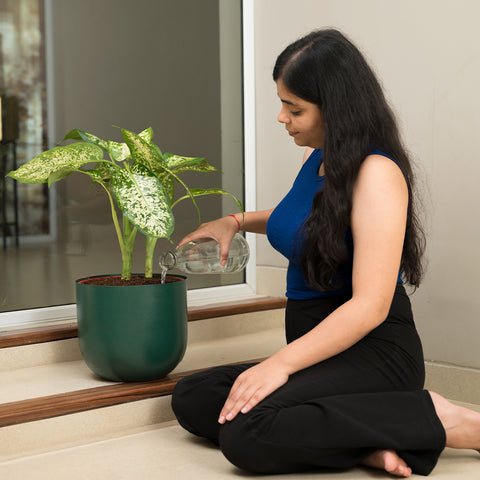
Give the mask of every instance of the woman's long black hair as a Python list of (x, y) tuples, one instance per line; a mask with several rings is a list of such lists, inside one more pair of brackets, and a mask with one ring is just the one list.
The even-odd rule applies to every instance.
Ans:
[(304, 246), (302, 257), (302, 269), (307, 282), (313, 288), (325, 291), (336, 287), (334, 280), (335, 275), (348, 260), (348, 251), (345, 241), (345, 232), (350, 223), (353, 189), (361, 164), (374, 147), (394, 158), (406, 178), (409, 194), (409, 204), (405, 237), (400, 268), (405, 282), (417, 287), (423, 275), (422, 258), (424, 247), (424, 235), (416, 214), (412, 168), (408, 155), (402, 144), (394, 115), (386, 100), (377, 78), (358, 49), (339, 31), (332, 29), (315, 31), (291, 44), (278, 57), (272, 74), (275, 81), (281, 79), (286, 88), (295, 95), (319, 106), (325, 126), (325, 137), (323, 149), (323, 159), (325, 171), (325, 186), (314, 197), (311, 214), (302, 227)]

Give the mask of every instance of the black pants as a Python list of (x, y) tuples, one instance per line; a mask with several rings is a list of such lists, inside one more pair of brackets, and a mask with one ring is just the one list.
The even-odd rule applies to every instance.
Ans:
[[(383, 323), (351, 348), (336, 356), (291, 375), (287, 383), (261, 402), (247, 414), (240, 414), (232, 421), (220, 426), (217, 421), (220, 411), (237, 376), (252, 365), (223, 366), (189, 376), (178, 383), (173, 393), (172, 406), (180, 424), (189, 431), (218, 443), (224, 454), (233, 464), (244, 470), (259, 473), (285, 473), (302, 471), (320, 467), (347, 468), (356, 465), (377, 449), (394, 449), (416, 473), (428, 475), (434, 467), (445, 444), (445, 432), (437, 416), (429, 393), (423, 390), (424, 378), (424, 363), (421, 343), (415, 328), (409, 299), (403, 287), (398, 284), (388, 317)], [(288, 343), (305, 334), (350, 297), (340, 296), (335, 298), (302, 301), (288, 300), (286, 312), (286, 334)]]

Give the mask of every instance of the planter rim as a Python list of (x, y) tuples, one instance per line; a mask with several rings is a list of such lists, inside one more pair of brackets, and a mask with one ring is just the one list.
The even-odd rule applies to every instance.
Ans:
[[(75, 280), (75, 284), (90, 285), (86, 281), (92, 279), (98, 278), (121, 277), (121, 274), (101, 274), (99, 275), (94, 275), (81, 278)], [(125, 286), (132, 287), (154, 287), (158, 285), (167, 285), (165, 284), (137, 285), (129, 285), (121, 286), (123, 289)], [(172, 277), (177, 278), (180, 280), (186, 280), (187, 278), (186, 276), (175, 274), (167, 274), (167, 277)], [(112, 288), (116, 288), (119, 286), (103, 285), (91, 285), (92, 286), (99, 287)], [(144, 276), (144, 274), (140, 273), (132, 273), (132, 276)], [(162, 275), (156, 273), (152, 275), (157, 278)]]

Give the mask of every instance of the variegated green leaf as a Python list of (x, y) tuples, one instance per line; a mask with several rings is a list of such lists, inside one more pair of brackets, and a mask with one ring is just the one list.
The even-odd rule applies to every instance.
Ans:
[[(79, 129), (73, 129), (65, 135), (61, 143), (67, 140), (78, 140), (97, 145), (103, 149), (110, 155), (112, 159), (118, 162), (123, 161), (130, 157), (130, 151), (128, 147), (125, 143), (120, 143), (112, 141), (106, 141), (94, 135)], [(150, 127), (137, 134), (143, 139), (148, 142), (150, 142), (153, 136), (153, 129)]]
[(115, 161), (120, 162), (125, 160), (130, 157), (130, 152), (127, 145), (124, 143), (120, 143), (111, 141), (107, 141), (107, 151), (111, 158)]
[(141, 136), (127, 130), (122, 129), (122, 135), (131, 153), (133, 160), (145, 166), (147, 169), (156, 174), (160, 172), (164, 163), (162, 155), (159, 148), (152, 142), (144, 139)]
[(166, 166), (164, 158), (159, 149), (153, 142), (149, 142), (140, 137), (140, 136), (126, 130), (122, 130), (122, 134), (131, 152), (134, 162), (143, 165), (150, 172), (156, 176), (162, 184), (166, 185), (167, 191), (167, 198), (170, 202), (173, 201), (174, 185), (173, 180), (167, 180), (168, 176), (177, 181), (184, 187), (191, 200), (199, 212), (199, 209), (194, 197), (189, 194), (189, 189), (177, 174)]
[[(131, 157), (130, 151), (126, 143), (120, 143), (109, 141), (108, 144), (108, 152), (113, 159), (118, 162), (123, 161)], [(150, 142), (153, 136), (153, 131), (151, 127), (150, 127), (143, 131), (138, 134), (141, 138), (148, 142)]]
[(122, 161), (129, 157), (130, 153), (128, 148), (125, 144), (111, 141), (106, 141), (94, 135), (79, 129), (73, 129), (65, 135), (61, 143), (65, 142), (67, 140), (79, 140), (99, 146), (105, 151), (116, 161)]
[(133, 173), (139, 173), (143, 175), (152, 176), (157, 178), (161, 183), (167, 200), (170, 205), (174, 202), (174, 178), (168, 170), (161, 170), (159, 174), (156, 175), (143, 165), (137, 162), (133, 162), (130, 167), (130, 171)]
[(162, 184), (165, 192), (169, 201), (170, 205), (173, 203), (174, 199), (175, 189), (174, 178), (167, 172), (163, 172), (156, 176)]
[(107, 151), (108, 147), (108, 142), (105, 141), (96, 136), (79, 129), (74, 129), (67, 133), (60, 143), (62, 143), (68, 140), (79, 140), (96, 145)]
[(150, 127), (149, 127), (138, 134), (141, 138), (148, 142), (151, 142), (153, 137), (153, 129)]
[(100, 183), (100, 184), (105, 185), (107, 184), (108, 180), (106, 180), (103, 174), (99, 171), (95, 169), (91, 169), (93, 170), (82, 170), (82, 172), (90, 176), (93, 182)]
[(168, 168), (176, 173), (180, 173), (184, 171), (211, 172), (219, 170), (209, 164), (204, 158), (188, 157), (180, 156), (168, 153), (165, 153), (164, 156), (165, 162)]
[(48, 177), (48, 181), (47, 182), (49, 187), (54, 183), (67, 177), (72, 173), (75, 172), (79, 171), (79, 167), (78, 169), (75, 165), (70, 166), (72, 167), (67, 167), (61, 170), (59, 170), (53, 173)]
[(80, 135), (81, 130), (77, 129), (74, 129), (69, 131), (59, 143), (62, 143), (66, 141), (67, 140), (73, 140), (82, 141), (84, 140), (81, 134)]
[(111, 162), (101, 162), (96, 165), (94, 169), (85, 169), (81, 172), (87, 174), (92, 178), (92, 180), (103, 185), (107, 185), (111, 178), (117, 171), (121, 170), (121, 167)]
[(127, 168), (132, 173), (136, 173), (148, 176), (155, 177), (155, 176), (146, 166), (141, 163), (133, 161)]
[(68, 145), (54, 148), (50, 150), (43, 152), (16, 170), (7, 175), (24, 183), (51, 183), (67, 176), (71, 173), (78, 170), (83, 165), (93, 162), (97, 162), (101, 160), (103, 155), (101, 148), (95, 145), (87, 143), (76, 143)]
[(174, 220), (172, 212), (161, 183), (156, 177), (131, 172), (126, 169), (121, 169), (112, 176), (111, 184), (113, 193), (118, 204), (123, 214), (145, 235), (155, 237), (164, 237), (169, 238), (173, 231), (174, 227)]
[[(118, 162), (123, 161), (131, 157), (130, 151), (126, 143), (119, 143), (111, 141), (108, 141), (108, 152), (112, 158), (114, 160)], [(150, 126), (149, 128), (143, 131), (138, 134), (141, 138), (148, 142), (152, 139), (153, 135), (153, 131)]]

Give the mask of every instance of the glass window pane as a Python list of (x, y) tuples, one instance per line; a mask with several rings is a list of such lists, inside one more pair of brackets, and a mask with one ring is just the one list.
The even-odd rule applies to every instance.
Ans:
[[(45, 11), (47, 31), (43, 29), (43, 2), (39, 0), (16, 0), (0, 2), (1, 33), (0, 53), (4, 67), (0, 78), (2, 94), (15, 94), (19, 104), (19, 136), (15, 141), (18, 164), (28, 160), (44, 149), (47, 130), (52, 147), (69, 129), (78, 128), (104, 138), (122, 142), (119, 126), (137, 132), (152, 126), (155, 141), (164, 152), (203, 157), (224, 173), (190, 173), (182, 177), (190, 187), (221, 187), (243, 199), (242, 65), (241, 48), (241, 0), (193, 0), (138, 0), (134, 2), (114, 0), (50, 0)], [(6, 227), (7, 247), (0, 252), (0, 266), (3, 273), (0, 291), (0, 312), (74, 303), (74, 280), (85, 276), (121, 272), (121, 257), (106, 195), (100, 186), (92, 184), (87, 176), (73, 174), (48, 191), (44, 185), (18, 185), (20, 246), (15, 248), (13, 225)], [(198, 225), (197, 211), (188, 199), (175, 206), (176, 229), (171, 244), (162, 238), (156, 245), (156, 258), (163, 249), (172, 249), (181, 238)], [(213, 196), (198, 198), (202, 222), (237, 211), (233, 201), (226, 197)], [(190, 289), (244, 282), (244, 274), (189, 276), (188, 285)], [(144, 269), (144, 237), (137, 235), (133, 271), (141, 273)], [(6, 179), (5, 187), (8, 223), (14, 216), (12, 179)], [(12, 168), (12, 157), (4, 138), (1, 149), (6, 171)], [(182, 187), (177, 185), (177, 196), (183, 196)], [(16, 41), (20, 50), (12, 49)]]

